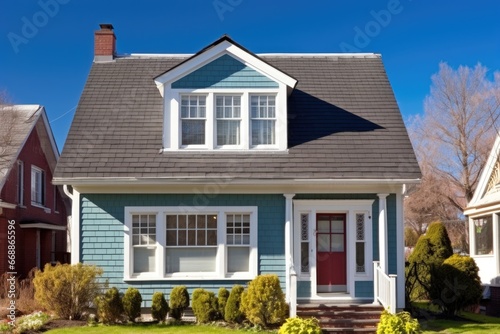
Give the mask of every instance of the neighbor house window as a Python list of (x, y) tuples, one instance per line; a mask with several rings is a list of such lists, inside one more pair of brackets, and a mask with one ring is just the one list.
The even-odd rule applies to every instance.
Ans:
[(45, 202), (45, 182), (44, 171), (37, 167), (32, 166), (31, 173), (31, 200), (32, 204), (44, 206)]
[(188, 145), (205, 145), (206, 109), (206, 96), (198, 95), (183, 95), (181, 98), (181, 142), (183, 146)]
[(136, 214), (132, 216), (132, 234), (133, 256), (133, 273), (151, 272), (155, 272), (156, 234), (156, 215), (152, 214)]
[(18, 170), (18, 191), (17, 195), (18, 199), (18, 204), (21, 206), (25, 205), (24, 204), (24, 165), (23, 161), (18, 161), (18, 166), (17, 164)]
[(221, 279), (241, 278), (250, 279), (257, 275), (257, 219), (257, 207), (207, 207), (201, 213), (197, 207), (126, 207), (125, 212), (125, 245), (124, 254), (126, 279), (140, 278), (144, 279), (204, 279), (208, 277)]
[(492, 215), (473, 219), (474, 224), (475, 244), (475, 254), (480, 255), (493, 254), (493, 232)]
[(276, 105), (275, 96), (271, 95), (252, 95), (250, 98), (251, 133), (252, 138), (251, 142), (253, 146), (262, 145), (274, 145), (276, 142), (275, 125), (276, 127)]
[(216, 96), (215, 102), (217, 137), (217, 146), (230, 145), (240, 145), (240, 134), (241, 112), (241, 96)]

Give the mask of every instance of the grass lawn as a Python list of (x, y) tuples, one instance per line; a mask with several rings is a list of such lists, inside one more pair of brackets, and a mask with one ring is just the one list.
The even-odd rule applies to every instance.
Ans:
[(166, 332), (178, 334), (205, 334), (228, 333), (232, 332), (235, 333), (244, 333), (248, 334), (249, 330), (239, 330), (221, 327), (189, 324), (177, 325), (155, 325), (150, 324), (146, 325), (130, 325), (112, 326), (76, 327), (72, 327), (55, 329), (45, 332), (47, 334), (77, 334), (81, 333), (86, 334), (124, 334), (157, 333), (164, 333)]
[(441, 319), (437, 319), (422, 321), (420, 323), (424, 334), (437, 333), (465, 333), (474, 334), (479, 333), (500, 334), (500, 318), (484, 316), (484, 315), (469, 313), (464, 312), (461, 316), (466, 319), (463, 321)]

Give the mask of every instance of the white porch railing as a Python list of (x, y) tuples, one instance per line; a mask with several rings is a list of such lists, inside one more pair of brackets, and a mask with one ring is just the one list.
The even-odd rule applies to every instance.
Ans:
[(380, 266), (379, 261), (374, 261), (374, 304), (379, 303), (392, 314), (396, 313), (396, 306), (397, 301), (396, 288), (396, 281), (397, 275), (389, 275), (385, 274)]

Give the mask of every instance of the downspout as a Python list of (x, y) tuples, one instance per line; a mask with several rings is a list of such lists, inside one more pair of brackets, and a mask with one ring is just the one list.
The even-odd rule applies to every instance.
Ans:
[[(75, 238), (75, 233), (77, 236), (75, 229), (79, 227), (77, 226), (73, 226), (74, 214), (74, 194), (69, 191), (68, 187), (65, 183), (63, 186), (63, 190), (66, 195), (67, 195), (71, 202), (71, 216), (67, 223), (67, 231), (70, 233), (67, 233), (67, 248), (66, 250), (71, 252), (71, 259), (69, 263), (74, 264), (80, 261), (78, 260), (75, 261), (73, 257), (75, 256), (72, 249), (73, 245), (73, 241), (74, 239), (77, 243), (78, 238)], [(79, 254), (77, 254), (78, 256), (79, 258)]]

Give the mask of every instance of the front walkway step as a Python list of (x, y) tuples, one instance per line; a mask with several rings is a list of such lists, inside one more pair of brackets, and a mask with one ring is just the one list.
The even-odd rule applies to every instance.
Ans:
[(356, 304), (351, 305), (343, 304), (336, 305), (334, 304), (317, 304), (299, 304), (297, 307), (297, 316), (305, 318), (313, 317), (319, 320), (322, 329), (324, 333), (340, 334), (345, 333), (376, 333), (376, 329), (383, 309), (383, 307), (377, 305), (367, 304), (358, 305)]

